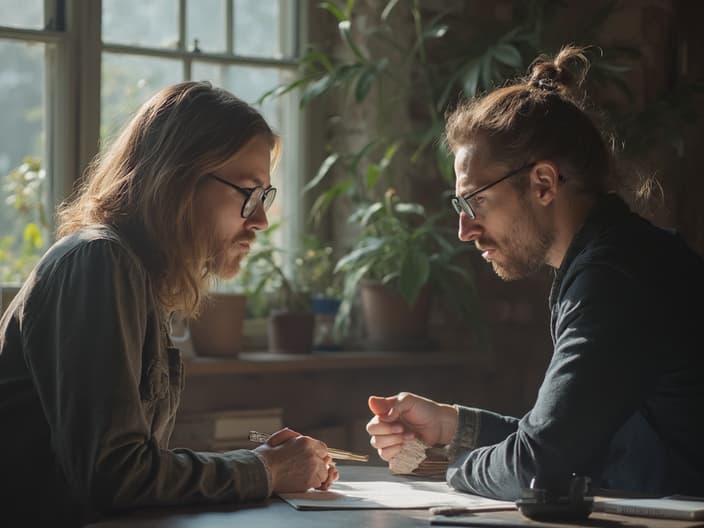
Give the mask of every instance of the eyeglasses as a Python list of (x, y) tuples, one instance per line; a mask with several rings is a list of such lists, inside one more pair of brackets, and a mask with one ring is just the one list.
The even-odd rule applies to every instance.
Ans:
[(253, 215), (259, 205), (261, 204), (265, 212), (270, 208), (276, 196), (277, 189), (271, 186), (265, 188), (261, 186), (251, 187), (241, 187), (229, 181), (214, 174), (208, 174), (208, 176), (240, 192), (245, 198), (241, 211), (242, 218), (246, 219)]
[(451, 202), (454, 209), (458, 215), (464, 212), (472, 219), (476, 219), (476, 214), (470, 203), (470, 201), (473, 197), (486, 190), (494, 186), (508, 178), (517, 174), (526, 169), (531, 168), (535, 165), (536, 161), (531, 163), (527, 163), (513, 170), (496, 180), (479, 188), (464, 196), (455, 196), (451, 198)]

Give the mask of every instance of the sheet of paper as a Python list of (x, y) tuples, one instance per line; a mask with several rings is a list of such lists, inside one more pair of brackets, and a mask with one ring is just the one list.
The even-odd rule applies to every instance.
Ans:
[(471, 508), (475, 511), (487, 511), (505, 509), (515, 509), (514, 502), (499, 501), (454, 491), (445, 482), (416, 480), (411, 478), (406, 481), (399, 479), (392, 481), (367, 481), (351, 482), (337, 481), (330, 490), (324, 491), (312, 490), (302, 493), (289, 493), (279, 495), (292, 506), (298, 510), (349, 509), (425, 509), (437, 506), (451, 506)]

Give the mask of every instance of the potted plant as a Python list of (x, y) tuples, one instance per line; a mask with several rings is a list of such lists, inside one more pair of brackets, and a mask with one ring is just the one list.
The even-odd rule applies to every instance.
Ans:
[(440, 223), (444, 215), (427, 216), (423, 206), (416, 203), (403, 202), (393, 189), (388, 189), (382, 200), (360, 207), (349, 219), (362, 228), (351, 251), (338, 261), (336, 270), (344, 273), (343, 301), (338, 318), (338, 325), (348, 325), (351, 306), (360, 292), (367, 335), (367, 345), (376, 348), (419, 347), (425, 345), (428, 316), (433, 294), (447, 302), (463, 316), (470, 317), (474, 314), (474, 283), (469, 268), (458, 265), (455, 260), (463, 247), (449, 240), (454, 232)]
[(305, 280), (306, 263), (301, 256), (277, 247), (272, 240), (272, 233), (278, 228), (278, 224), (274, 224), (258, 236), (257, 243), (247, 258), (240, 278), (248, 287), (251, 295), (260, 306), (265, 305), (268, 312), (268, 344), (270, 352), (281, 353), (311, 353), (313, 346), (314, 317), (312, 309), (309, 282)]
[(218, 281), (214, 283), (213, 287), (198, 316), (189, 323), (190, 336), (196, 355), (235, 358), (242, 349), (243, 322), (245, 317), (247, 297), (244, 293), (242, 286), (234, 279), (233, 281)]
[[(296, 90), (301, 107), (324, 103), (329, 114), (327, 154), (304, 190), (312, 195), (311, 218), (318, 222), (327, 218), (332, 203), (338, 218), (359, 212), (358, 219), (365, 218), (364, 212), (385, 210), (383, 193), (392, 186), (404, 193), (402, 203), (422, 202), (423, 208), (447, 215), (447, 223), (457, 220), (446, 203), (435, 202), (426, 189), (437, 188), (436, 198), (455, 184), (450, 156), (437, 140), (443, 131), (445, 113), (461, 96), (472, 97), (526, 71), (529, 64), (539, 53), (556, 51), (562, 42), (564, 21), (557, 17), (552, 2), (516, 2), (502, 10), (472, 2), (472, 17), (465, 3), (433, 3), (416, 0), (373, 3), (349, 1), (324, 1), (321, 5), (330, 27), (329, 40), (307, 48), (298, 60), (299, 74), (296, 79), (263, 95), (262, 100)], [(594, 57), (589, 80), (611, 92), (626, 86), (622, 78), (638, 51), (625, 46), (602, 46)], [(358, 267), (354, 259), (396, 246), (374, 246), (369, 237), (377, 218), (367, 217), (367, 224), (347, 263), (339, 267), (348, 288), (361, 283), (361, 276), (383, 278), (388, 270), (372, 270), (381, 263), (375, 260)], [(602, 25), (618, 7), (613, 1), (585, 8), (585, 21), (575, 42), (594, 42)], [(336, 240), (344, 240), (361, 226), (334, 225)], [(475, 288), (461, 290), (467, 281), (454, 285), (451, 299), (476, 296)], [(348, 320), (352, 293), (347, 290), (339, 320)], [(398, 218), (418, 223), (420, 215), (397, 210)], [(482, 333), (483, 329), (473, 320), (464, 320), (462, 331), (468, 326)], [(417, 278), (426, 273), (419, 267)]]
[(312, 309), (315, 319), (313, 349), (321, 351), (332, 351), (340, 349), (342, 337), (336, 327), (335, 322), (342, 299), (342, 286), (341, 275), (335, 273), (334, 251), (331, 245), (324, 245), (314, 235), (306, 235), (304, 239), (304, 253), (295, 261), (301, 267), (299, 274), (311, 295)]

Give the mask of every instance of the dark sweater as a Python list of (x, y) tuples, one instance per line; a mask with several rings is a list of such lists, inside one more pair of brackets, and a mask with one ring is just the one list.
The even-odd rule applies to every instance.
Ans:
[(560, 269), (556, 273), (550, 296), (551, 324), (554, 352), (534, 406), (521, 420), (478, 409), (460, 408), (458, 431), (451, 446), (452, 458), (447, 481), (457, 489), (497, 498), (516, 499), (535, 475), (545, 482), (561, 482), (573, 473), (589, 476), (595, 486), (659, 495), (673, 494), (704, 495), (704, 346), (698, 333), (704, 322), (704, 311), (699, 304), (704, 298), (704, 261), (673, 232), (656, 227), (630, 211), (617, 195), (607, 195), (595, 205), (569, 247)]
[(227, 502), (234, 503), (265, 498), (269, 493), (269, 479), (263, 462), (254, 451), (240, 450), (221, 453), (196, 452), (168, 446), (183, 385), (183, 369), (179, 351), (171, 346), (165, 317), (144, 265), (118, 233), (107, 226), (91, 226), (58, 241), (47, 251), (0, 322), (0, 504), (5, 517), (12, 510), (29, 526), (64, 526), (109, 513), (143, 507)]

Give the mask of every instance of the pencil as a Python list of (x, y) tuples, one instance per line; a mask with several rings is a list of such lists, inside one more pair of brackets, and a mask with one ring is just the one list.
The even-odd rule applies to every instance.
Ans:
[[(369, 461), (369, 456), (354, 453), (338, 449), (328, 447), (328, 452), (331, 458), (339, 460), (349, 460), (365, 462)], [(264, 443), (268, 441), (271, 436), (271, 434), (254, 431), (250, 431), (248, 437), (250, 441), (258, 443)]]

